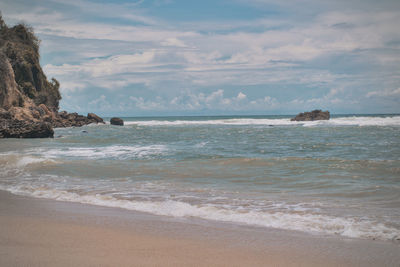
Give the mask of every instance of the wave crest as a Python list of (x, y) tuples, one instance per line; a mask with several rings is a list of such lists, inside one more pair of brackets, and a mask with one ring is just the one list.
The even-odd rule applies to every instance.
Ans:
[(124, 125), (153, 126), (164, 126), (209, 125), (249, 125), (272, 126), (303, 126), (307, 127), (318, 126), (400, 126), (400, 116), (386, 117), (353, 116), (355, 117), (347, 117), (331, 118), (330, 120), (312, 121), (290, 121), (290, 118), (280, 119), (265, 119), (243, 118), (204, 120), (168, 120), (126, 121)]
[(389, 227), (381, 223), (372, 221), (367, 219), (345, 218), (326, 215), (301, 212), (294, 213), (278, 211), (237, 210), (224, 207), (218, 207), (211, 204), (196, 205), (180, 201), (171, 200), (167, 199), (158, 201), (141, 201), (122, 199), (118, 199), (110, 195), (94, 194), (80, 194), (63, 190), (51, 189), (43, 187), (37, 188), (30, 186), (10, 186), (6, 187), (0, 185), (0, 189), (10, 191), (11, 193), (55, 200), (73, 202), (110, 207), (114, 207), (166, 216), (191, 218), (192, 217), (216, 221), (236, 223), (257, 226), (299, 231), (338, 235), (355, 238), (390, 240), (395, 240), (400, 237), (400, 230)]

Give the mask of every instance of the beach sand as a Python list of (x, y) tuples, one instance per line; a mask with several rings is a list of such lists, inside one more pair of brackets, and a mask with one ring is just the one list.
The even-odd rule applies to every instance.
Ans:
[(0, 266), (399, 266), (400, 258), (400, 245), (393, 242), (374, 241), (315, 235), (279, 230), (184, 219), (177, 219), (118, 209), (17, 196), (0, 190)]

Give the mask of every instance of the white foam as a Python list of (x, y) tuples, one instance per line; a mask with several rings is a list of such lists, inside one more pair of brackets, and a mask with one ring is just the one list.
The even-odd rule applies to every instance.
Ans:
[(14, 152), (8, 152), (6, 153), (0, 153), (0, 163), (2, 164), (2, 168), (14, 169), (15, 167), (20, 168), (21, 168), (32, 165), (44, 163), (56, 163), (56, 161), (55, 160), (43, 157), (22, 154)]
[(386, 226), (384, 224), (365, 219), (364, 220), (353, 218), (342, 218), (319, 214), (300, 212), (296, 213), (265, 211), (258, 211), (217, 207), (211, 204), (205, 205), (196, 205), (174, 200), (156, 201), (139, 201), (119, 199), (109, 195), (93, 194), (80, 195), (76, 193), (42, 187), (37, 188), (30, 186), (0, 186), (0, 189), (7, 190), (15, 194), (27, 195), (35, 197), (53, 199), (61, 201), (77, 202), (82, 203), (110, 207), (116, 207), (131, 210), (139, 211), (159, 215), (177, 217), (193, 217), (217, 221), (238, 223), (250, 225), (283, 229), (328, 234), (332, 234), (356, 238), (360, 238), (390, 240), (397, 239), (400, 235), (400, 230)]
[(114, 158), (116, 157), (121, 159), (132, 158), (146, 158), (150, 157), (164, 154), (167, 150), (166, 146), (162, 145), (138, 146), (132, 146), (112, 145), (114, 146), (96, 147), (72, 147), (68, 148), (40, 149), (36, 149), (30, 153), (38, 153), (42, 155), (47, 158), (56, 158), (62, 156), (70, 157), (91, 158), (97, 159), (104, 158)]
[(322, 126), (378, 126), (400, 126), (400, 116), (388, 117), (358, 117), (355, 116), (351, 117), (346, 117), (334, 118), (327, 121), (322, 120), (318, 121), (313, 121), (303, 123), (305, 127)]
[(290, 119), (227, 119), (223, 120), (197, 120), (199, 121), (191, 120), (186, 120), (164, 121), (160, 120), (140, 121), (126, 121), (126, 125), (152, 126), (169, 126), (192, 125), (288, 125), (301, 124), (298, 122), (291, 122)]
[(34, 164), (46, 162), (48, 163), (50, 162), (54, 163), (56, 161), (49, 159), (45, 158), (41, 158), (29, 156), (23, 156), (22, 158), (18, 160), (16, 164), (18, 168), (19, 167), (23, 167)]
[(368, 126), (400, 126), (400, 116), (395, 116), (391, 117), (349, 117), (337, 118), (332, 120), (331, 123), (335, 125), (347, 125)]
[(308, 127), (317, 126), (389, 126), (400, 126), (400, 116), (385, 117), (352, 116), (354, 117), (347, 117), (331, 118), (330, 120), (312, 121), (290, 121), (290, 118), (280, 119), (254, 119), (248, 118), (209, 120), (178, 120), (172, 121), (160, 120), (138, 121), (126, 121), (124, 125), (153, 126), (174, 126), (197, 125), (254, 125), (277, 126), (293, 126), (300, 125)]
[(209, 143), (207, 142), (201, 142), (195, 145), (196, 148), (201, 148), (207, 145)]

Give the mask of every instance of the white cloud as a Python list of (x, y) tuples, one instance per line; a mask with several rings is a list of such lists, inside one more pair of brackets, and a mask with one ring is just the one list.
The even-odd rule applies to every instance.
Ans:
[(215, 110), (224, 111), (229, 111), (233, 110), (237, 111), (256, 110), (270, 110), (277, 107), (279, 104), (275, 98), (268, 96), (258, 99), (248, 99), (246, 95), (241, 92), (240, 91), (236, 97), (224, 97), (224, 90), (219, 89), (207, 94), (202, 93), (194, 94), (187, 91), (181, 92), (180, 96), (176, 96), (169, 100), (158, 96), (153, 99), (146, 100), (142, 97), (135, 97), (131, 96), (130, 98), (133, 102), (135, 107), (141, 110), (147, 111), (149, 110), (164, 111), (166, 110), (171, 111), (186, 110), (193, 111), (206, 110), (217, 111)]
[(374, 97), (400, 97), (400, 88), (396, 88), (398, 89), (387, 89), (379, 91), (372, 91), (367, 93), (366, 96), (367, 98)]
[(165, 39), (165, 40), (161, 42), (161, 45), (166, 46), (170, 46), (179, 47), (183, 48), (188, 46), (183, 42), (183, 41), (176, 38), (169, 38)]
[(113, 106), (107, 101), (107, 97), (104, 95), (100, 95), (99, 97), (89, 102), (88, 105), (92, 108), (98, 109), (102, 109), (106, 110), (111, 108)]
[(182, 37), (193, 37), (198, 35), (193, 32), (183, 32), (136, 26), (129, 26), (113, 25), (97, 23), (87, 23), (83, 28), (81, 23), (77, 22), (71, 22), (69, 23), (57, 23), (54, 25), (49, 25), (41, 27), (37, 27), (37, 32), (43, 34), (81, 39), (88, 39), (111, 40), (117, 41), (140, 42), (157, 42), (159, 43), (167, 39)]
[(63, 93), (71, 93), (81, 91), (85, 88), (87, 87), (87, 85), (82, 83), (67, 81), (61, 81), (60, 85), (60, 91)]
[[(208, 104), (211, 103), (215, 103), (217, 101), (221, 101), (221, 100), (223, 97), (224, 91), (220, 89), (216, 91), (211, 93), (208, 97), (205, 98), (205, 102)], [(202, 99), (203, 94), (200, 94), (200, 98)]]
[(247, 96), (241, 92), (240, 91), (236, 98), (238, 99), (236, 100), (240, 100), (238, 101), (246, 99)]
[(146, 110), (144, 111), (151, 110), (155, 110), (162, 111), (166, 109), (167, 108), (163, 99), (162, 100), (160, 96), (156, 97), (155, 101), (147, 100), (146, 100), (141, 97), (134, 97), (132, 96), (128, 98), (133, 101), (135, 107), (141, 110)]
[(101, 58), (97, 58), (77, 65), (65, 64), (58, 66), (53, 65), (49, 64), (44, 67), (45, 71), (51, 75), (63, 75), (71, 73), (81, 73), (83, 72), (92, 76), (93, 77), (100, 77), (100, 76), (117, 74), (135, 71), (139, 71), (136, 69), (152, 66), (149, 64), (153, 61), (156, 51), (146, 51), (146, 52), (127, 55), (116, 55), (105, 59)]

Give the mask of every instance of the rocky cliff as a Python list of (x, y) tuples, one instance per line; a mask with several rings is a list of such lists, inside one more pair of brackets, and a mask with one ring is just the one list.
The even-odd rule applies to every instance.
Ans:
[(80, 126), (91, 123), (103, 123), (103, 120), (94, 114), (87, 116), (80, 115), (76, 113), (58, 112), (61, 96), (59, 90), (60, 83), (53, 78), (49, 82), (40, 65), (39, 45), (40, 41), (35, 35), (32, 28), (22, 23), (12, 27), (7, 27), (0, 14), (0, 137), (52, 137), (54, 133), (52, 127), (63, 127)]

